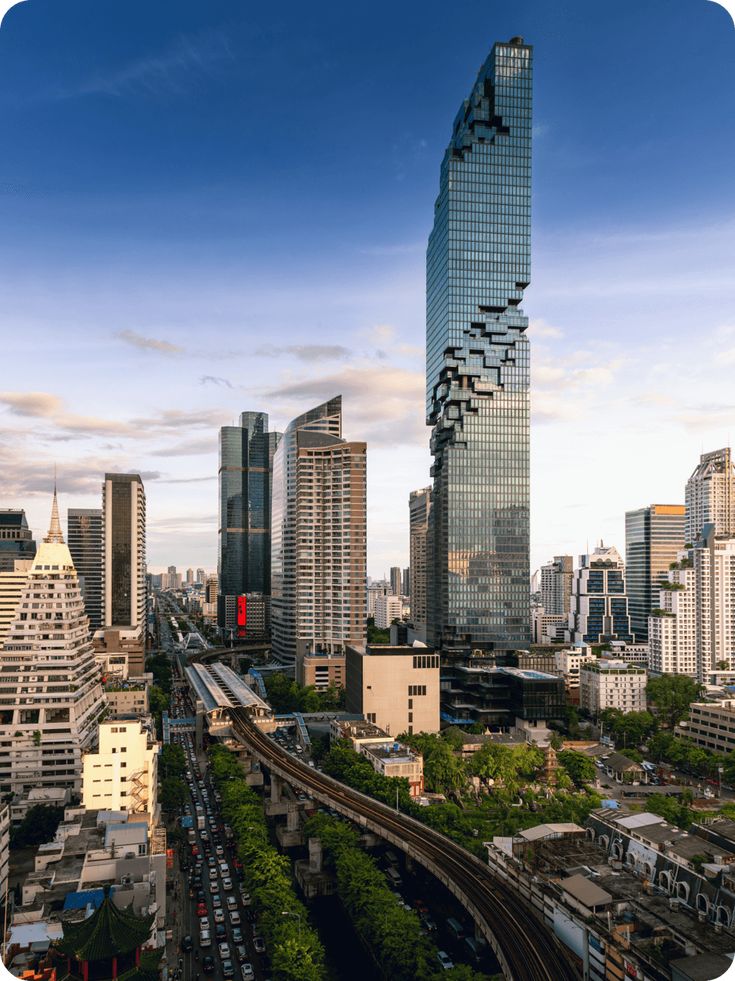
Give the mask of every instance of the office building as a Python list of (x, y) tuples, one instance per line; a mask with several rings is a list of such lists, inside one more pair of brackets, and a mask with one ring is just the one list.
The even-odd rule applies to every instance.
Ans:
[(381, 594), (376, 597), (375, 604), (375, 626), (379, 629), (388, 629), (393, 622), (402, 618), (403, 604), (401, 596), (397, 595), (393, 595)]
[(405, 745), (398, 742), (373, 723), (362, 721), (332, 719), (330, 726), (330, 737), (332, 742), (342, 739), (348, 740), (353, 750), (366, 757), (375, 771), (388, 778), (406, 779), (409, 784), (409, 792), (412, 797), (420, 797), (424, 790), (423, 773), (423, 756)]
[(389, 584), (385, 581), (379, 581), (370, 583), (367, 589), (367, 617), (374, 619), (376, 615), (376, 610), (378, 598), (389, 594)]
[(430, 539), (429, 640), (436, 648), (508, 652), (527, 646), (530, 640), (529, 477), (529, 343), (525, 333), (528, 323), (519, 306), (530, 280), (531, 111), (532, 48), (516, 36), (507, 43), (497, 42), (479, 72), (468, 98), (460, 106), (443, 162), (427, 256), (427, 422), (432, 428), (433, 479)]
[(638, 641), (646, 642), (648, 635), (648, 618), (652, 609), (658, 606), (659, 585), (685, 543), (685, 507), (681, 505), (668, 505), (654, 504), (647, 507), (627, 512), (625, 516), (626, 540), (626, 590), (632, 631)]
[(69, 550), (77, 572), (91, 631), (97, 630), (103, 626), (102, 619), (102, 511), (98, 509), (69, 508), (67, 515), (67, 539)]
[(682, 674), (697, 678), (697, 647), (696, 643), (697, 597), (693, 564), (687, 553), (683, 554), (659, 585), (658, 600), (648, 617), (649, 668), (656, 673)]
[(624, 661), (597, 659), (596, 662), (581, 663), (579, 677), (580, 707), (595, 717), (608, 708), (617, 709), (624, 713), (646, 711), (646, 695), (647, 673), (644, 668), (629, 665)]
[(7, 901), (6, 893), (8, 888), (9, 866), (10, 838), (10, 807), (6, 802), (0, 805), (0, 901), (5, 905)]
[(632, 637), (626, 592), (625, 569), (622, 558), (614, 547), (606, 547), (601, 543), (592, 554), (580, 555), (579, 568), (574, 571), (567, 633), (569, 642), (574, 644), (587, 643), (600, 645), (615, 639), (633, 641)]
[(410, 597), (410, 568), (404, 568), (402, 575), (402, 596)]
[(569, 612), (572, 580), (573, 576), (573, 560), (571, 556), (555, 556), (552, 561), (541, 567), (539, 579), (540, 604), (547, 614), (567, 617)]
[(32, 560), (14, 560), (14, 567), (10, 570), (0, 570), (0, 650), (11, 624), (15, 617), (33, 562)]
[(152, 729), (152, 720), (126, 718), (105, 721), (99, 724), (98, 748), (85, 754), (83, 758), (82, 805), (89, 810), (124, 811), (138, 819), (144, 816), (152, 827), (159, 823), (160, 813), (158, 802), (158, 748)]
[(194, 584), (195, 579), (194, 578), (194, 571), (191, 567), (186, 570), (185, 581), (186, 585), (190, 586)]
[(493, 731), (517, 730), (528, 741), (547, 741), (552, 736), (546, 726), (546, 721), (564, 719), (566, 712), (564, 680), (550, 672), (522, 667), (477, 664), (478, 659), (467, 656), (464, 660), (454, 659), (442, 669), (441, 704), (441, 722), (463, 727), (481, 725)]
[(398, 567), (391, 567), (390, 574), (390, 585), (392, 594), (398, 596), (402, 595), (402, 570)]
[(427, 599), (427, 557), (429, 518), (431, 507), (431, 488), (427, 487), (419, 490), (412, 491), (409, 496), (409, 525), (410, 571), (409, 575), (410, 585), (410, 600), (411, 618), (418, 633), (426, 640), (428, 614)]
[(196, 573), (196, 583), (201, 585), (205, 584), (207, 580), (207, 576), (206, 571), (202, 568), (197, 568)]
[(735, 465), (732, 459), (731, 449), (728, 447), (700, 455), (700, 461), (687, 482), (685, 499), (686, 505), (686, 517), (685, 534), (686, 544), (694, 545), (705, 524), (714, 524), (716, 535), (735, 536)]
[(308, 652), (297, 660), (296, 667), (296, 682), (302, 686), (312, 686), (318, 691), (325, 691), (331, 686), (341, 688), (345, 687), (345, 654), (312, 653)]
[(81, 753), (91, 745), (96, 736), (96, 724), (106, 708), (76, 572), (60, 526), (55, 492), (49, 532), (38, 549), (16, 612), (0, 652), (0, 793), (22, 794), (31, 788), (65, 787), (78, 792), (81, 782)]
[(146, 501), (143, 483), (139, 474), (107, 473), (105, 477), (102, 492), (103, 499), (102, 516), (102, 629), (95, 632), (95, 642), (99, 650), (125, 650), (128, 654), (130, 675), (137, 676), (143, 673), (145, 660), (147, 600), (146, 565)]
[(32, 560), (36, 553), (36, 544), (28, 525), (24, 510), (0, 510), (0, 571), (13, 571), (15, 560)]
[(394, 738), (403, 733), (438, 732), (440, 723), (440, 700), (439, 655), (418, 642), (411, 646), (376, 645), (348, 646), (346, 650), (346, 711), (361, 715)]
[(343, 440), (340, 395), (294, 419), (289, 425), (274, 456), (273, 471), (271, 598), (272, 652), (281, 663), (293, 664), (297, 657), (309, 653), (343, 653), (347, 644), (363, 643), (366, 627), (366, 443)]
[(568, 620), (568, 615), (554, 614), (547, 613), (543, 606), (534, 606), (531, 611), (532, 619), (532, 643), (538, 645), (544, 645), (559, 642), (563, 642), (566, 636), (566, 631)]
[(273, 459), (282, 434), (268, 431), (268, 413), (248, 411), (241, 414), (238, 426), (227, 426), (220, 430), (219, 453), (219, 524), (218, 535), (219, 627), (229, 629), (238, 628), (236, 598), (244, 594), (255, 593), (271, 596), (271, 506)]
[(563, 679), (568, 701), (572, 704), (579, 704), (580, 675), (581, 669), (585, 664), (596, 662), (596, 658), (587, 647), (582, 648), (568, 648), (554, 653), (554, 672)]

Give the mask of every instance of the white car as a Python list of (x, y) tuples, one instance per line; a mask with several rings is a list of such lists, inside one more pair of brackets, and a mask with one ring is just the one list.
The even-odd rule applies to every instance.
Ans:
[(235, 909), (231, 911), (229, 915), (231, 924), (234, 926), (240, 925), (241, 919), (239, 911)]
[(233, 884), (231, 878), (223, 878), (223, 889), (226, 891), (231, 891), (233, 888)]
[(254, 981), (255, 977), (254, 971), (251, 963), (246, 962), (241, 965), (241, 971), (242, 981)]
[(213, 913), (215, 923), (225, 923), (225, 916), (224, 912), (221, 908), (219, 909), (215, 909)]
[(437, 957), (441, 966), (445, 970), (450, 970), (455, 966), (449, 957), (446, 952), (440, 950), (437, 954)]
[(223, 942), (219, 944), (218, 950), (220, 958), (223, 960), (230, 959), (230, 950), (228, 942)]

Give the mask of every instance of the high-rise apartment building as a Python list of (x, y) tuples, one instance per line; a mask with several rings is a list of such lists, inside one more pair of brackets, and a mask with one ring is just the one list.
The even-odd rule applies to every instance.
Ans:
[(33, 564), (33, 560), (15, 560), (13, 570), (0, 570), (0, 649), (15, 617), (28, 579), (29, 572)]
[(139, 474), (107, 473), (102, 490), (102, 626), (94, 639), (107, 650), (125, 650), (128, 654), (129, 674), (139, 676), (144, 668), (146, 632), (147, 597), (146, 574), (146, 500), (143, 482)]
[(570, 642), (577, 644), (586, 642), (594, 645), (602, 644), (614, 639), (633, 642), (626, 594), (625, 569), (623, 561), (616, 549), (600, 544), (592, 554), (579, 556), (579, 566), (573, 576), (568, 623), (568, 638)]
[(187, 585), (192, 585), (194, 582), (194, 571), (192, 568), (188, 568), (186, 571), (185, 581)]
[(661, 580), (665, 579), (670, 566), (685, 543), (685, 509), (683, 505), (652, 505), (625, 513), (626, 540), (626, 587), (632, 631), (639, 642), (648, 639), (648, 618), (652, 609), (657, 607)]
[(686, 520), (685, 533), (686, 543), (693, 545), (707, 523), (714, 525), (716, 535), (735, 535), (735, 467), (733, 463), (731, 449), (728, 447), (700, 455), (700, 461), (687, 482), (685, 499), (686, 505)]
[(731, 683), (735, 673), (735, 537), (717, 535), (715, 524), (707, 523), (702, 529), (696, 546), (691, 552), (693, 561), (696, 596), (696, 648), (698, 680), (703, 683), (718, 683), (724, 680)]
[(572, 580), (573, 576), (573, 561), (572, 556), (554, 556), (552, 561), (541, 567), (539, 581), (540, 601), (545, 613), (550, 615), (567, 616), (569, 612)]
[(396, 620), (400, 620), (402, 615), (403, 605), (401, 595), (396, 595), (384, 594), (377, 596), (375, 604), (375, 626), (379, 629), (387, 629)]
[(76, 571), (59, 522), (57, 502), (54, 494), (49, 532), (38, 549), (16, 612), (0, 652), (0, 793), (22, 793), (36, 787), (65, 787), (78, 792), (81, 784), (81, 753), (92, 744), (96, 734), (96, 724), (106, 707)]
[(67, 541), (77, 573), (91, 630), (94, 631), (102, 627), (102, 511), (98, 509), (69, 508), (67, 515)]
[(427, 423), (432, 426), (433, 477), (429, 593), (430, 640), (436, 647), (509, 651), (527, 646), (530, 639), (529, 478), (529, 343), (525, 334), (528, 323), (519, 306), (530, 280), (531, 128), (532, 48), (517, 37), (495, 44), (468, 97), (460, 107), (443, 161), (427, 260)]
[(403, 568), (402, 577), (402, 588), (401, 593), (403, 596), (410, 597), (410, 568)]
[(89, 810), (103, 810), (124, 811), (130, 815), (147, 816), (149, 825), (156, 826), (161, 816), (158, 801), (158, 748), (149, 720), (147, 725), (142, 719), (108, 719), (99, 725), (98, 749), (86, 753), (83, 758), (82, 787), (82, 805)]
[(285, 664), (308, 652), (343, 653), (346, 644), (364, 643), (366, 624), (366, 443), (345, 441), (342, 436), (341, 396), (336, 397), (291, 421), (276, 451), (273, 467), (271, 598), (272, 653)]
[(431, 507), (431, 487), (409, 492), (409, 514), (410, 602), (411, 618), (418, 635), (426, 639), (428, 612), (427, 604), (428, 546), (429, 518)]
[(696, 625), (697, 595), (693, 563), (689, 554), (682, 553), (674, 568), (668, 570), (666, 577), (659, 583), (658, 600), (648, 615), (649, 668), (657, 673), (684, 674), (696, 679), (697, 675)]
[(251, 592), (271, 596), (271, 491), (274, 456), (281, 437), (280, 433), (268, 431), (268, 413), (247, 411), (241, 414), (239, 425), (223, 427), (220, 431), (219, 481), (218, 578), (219, 583), (218, 616), (219, 627), (230, 630), (239, 627), (245, 631), (247, 624), (238, 622), (237, 597)]
[(391, 567), (390, 574), (391, 593), (396, 596), (400, 596), (402, 592), (402, 573), (400, 567)]
[(196, 573), (196, 584), (205, 584), (207, 580), (207, 574), (203, 568), (197, 568)]
[(0, 510), (0, 571), (13, 571), (15, 560), (32, 560), (36, 553), (36, 544), (23, 510)]
[(617, 709), (624, 713), (645, 711), (647, 706), (646, 695), (647, 673), (644, 668), (628, 664), (627, 662), (609, 659), (597, 659), (581, 665), (579, 676), (580, 708), (596, 717), (607, 708)]

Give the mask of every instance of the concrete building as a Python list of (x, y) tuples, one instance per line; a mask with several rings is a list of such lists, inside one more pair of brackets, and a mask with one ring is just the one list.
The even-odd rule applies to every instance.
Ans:
[(685, 499), (686, 505), (685, 539), (687, 544), (694, 545), (706, 524), (713, 524), (715, 535), (735, 536), (735, 465), (732, 459), (731, 449), (728, 447), (700, 455), (700, 461), (687, 482)]
[(14, 571), (16, 560), (27, 561), (32, 561), (36, 553), (36, 544), (27, 522), (24, 510), (0, 509), (0, 571)]
[(417, 641), (413, 646), (369, 645), (362, 647), (346, 647), (346, 711), (362, 715), (394, 738), (401, 733), (438, 732), (440, 720), (440, 700), (439, 655)]
[(102, 511), (98, 509), (69, 508), (67, 514), (67, 541), (78, 576), (91, 631), (99, 630), (103, 625), (102, 618)]
[(411, 797), (420, 797), (424, 790), (423, 772), (423, 756), (410, 748), (396, 741), (380, 728), (371, 722), (333, 719), (330, 725), (330, 740), (347, 739), (355, 751), (366, 757), (376, 771), (385, 777), (394, 778), (402, 778), (408, 780)]
[(10, 812), (10, 808), (8, 804), (2, 804), (0, 807), (0, 902), (4, 907), (7, 902), (7, 896), (9, 872)]
[(678, 733), (687, 738), (697, 745), (712, 751), (725, 754), (735, 750), (735, 699), (724, 699), (716, 702), (698, 702), (690, 704), (689, 719), (681, 722), (678, 727)]
[(0, 570), (0, 649), (2, 648), (5, 637), (16, 614), (28, 577), (29, 572), (32, 566), (32, 560), (14, 560), (12, 569)]
[(585, 663), (580, 666), (580, 707), (596, 717), (607, 708), (619, 709), (622, 713), (643, 711), (647, 708), (646, 697), (647, 671), (640, 667), (630, 666), (624, 661), (598, 659), (593, 663)]
[(345, 654), (312, 653), (308, 652), (297, 661), (296, 670), (296, 681), (303, 686), (312, 686), (318, 691), (323, 691), (332, 686), (341, 688), (345, 687)]
[(344, 653), (346, 645), (364, 642), (366, 624), (366, 443), (349, 442), (342, 438), (341, 396), (336, 397), (291, 421), (275, 453), (273, 468), (273, 494), (271, 584), (272, 653), (281, 664), (292, 664), (307, 652)]
[(389, 587), (388, 583), (384, 581), (371, 583), (367, 588), (367, 614), (368, 618), (375, 619), (376, 611), (377, 601), (380, 596), (384, 596), (389, 594)]
[(653, 504), (647, 507), (626, 512), (625, 520), (626, 534), (626, 587), (632, 631), (638, 641), (646, 642), (648, 635), (648, 618), (652, 610), (658, 606), (659, 583), (666, 575), (672, 562), (676, 560), (685, 543), (685, 506)]
[(412, 491), (409, 496), (409, 550), (410, 574), (409, 572), (411, 618), (420, 636), (425, 642), (428, 616), (427, 607), (427, 541), (431, 503), (431, 488), (427, 487), (419, 490)]
[(104, 684), (104, 692), (108, 707), (108, 717), (119, 719), (126, 717), (143, 718), (149, 714), (149, 684), (145, 679), (127, 681), (123, 680), (108, 679)]
[(735, 678), (735, 537), (721, 537), (716, 534), (715, 525), (706, 523), (700, 533), (696, 547), (692, 551), (696, 597), (696, 642), (697, 676), (699, 681), (706, 684), (732, 683)]
[(633, 641), (628, 610), (624, 564), (615, 547), (606, 547), (601, 543), (591, 555), (580, 555), (579, 566), (573, 576), (567, 634), (569, 642), (576, 644), (587, 643), (600, 645), (614, 639)]
[(403, 608), (403, 604), (401, 596), (397, 595), (389, 595), (381, 594), (376, 597), (375, 604), (375, 626), (379, 629), (388, 629), (393, 622), (402, 618)]
[(532, 644), (540, 644), (563, 643), (566, 637), (566, 629), (568, 621), (568, 615), (554, 614), (547, 613), (543, 606), (532, 607), (531, 615), (532, 619)]
[(0, 657), (0, 793), (22, 793), (32, 787), (59, 786), (78, 790), (81, 782), (81, 754), (95, 740), (97, 723), (106, 708), (76, 572), (61, 531), (56, 495), (54, 491), (50, 528), (34, 559), (15, 617), (8, 630)]
[(573, 648), (562, 650), (554, 653), (555, 671), (564, 681), (566, 693), (571, 704), (579, 704), (580, 673), (583, 666), (589, 663), (595, 663), (597, 659), (588, 648)]
[(697, 599), (695, 575), (692, 560), (686, 556), (691, 553), (682, 553), (674, 568), (669, 570), (660, 584), (657, 604), (651, 611), (648, 621), (649, 655), (649, 668), (656, 673), (683, 674), (693, 678), (697, 678), (697, 647), (696, 643)]
[(99, 724), (99, 744), (96, 751), (86, 753), (83, 758), (82, 805), (89, 810), (106, 810), (123, 811), (138, 818), (145, 815), (150, 826), (158, 825), (160, 818), (158, 799), (158, 747), (153, 736), (151, 720), (118, 719), (105, 721)]
[(391, 593), (394, 595), (400, 596), (402, 592), (402, 572), (400, 567), (391, 567), (390, 574)]
[(563, 555), (554, 557), (552, 561), (541, 567), (539, 581), (540, 602), (547, 614), (562, 616), (566, 618), (569, 613), (573, 571), (573, 556)]
[(402, 595), (405, 597), (410, 597), (410, 568), (408, 567), (403, 569), (402, 576)]
[(146, 501), (144, 487), (139, 474), (107, 473), (102, 490), (103, 503), (102, 510), (102, 630), (111, 632), (107, 638), (102, 631), (94, 633), (100, 650), (112, 650), (110, 643), (117, 639), (121, 645), (118, 649), (128, 652), (130, 673), (135, 676), (143, 672), (145, 657), (147, 601), (146, 574)]

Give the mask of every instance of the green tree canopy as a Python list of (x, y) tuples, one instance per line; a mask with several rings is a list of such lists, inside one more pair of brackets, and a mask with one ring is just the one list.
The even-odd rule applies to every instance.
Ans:
[(12, 830), (10, 843), (12, 848), (20, 848), (34, 846), (51, 841), (63, 817), (64, 811), (63, 807), (45, 805), (35, 805), (29, 809), (20, 824)]
[(686, 675), (671, 675), (667, 674), (656, 678), (651, 678), (648, 682), (646, 690), (648, 700), (655, 705), (658, 714), (666, 725), (671, 729), (688, 715), (690, 705), (700, 697), (703, 689), (701, 685)]

